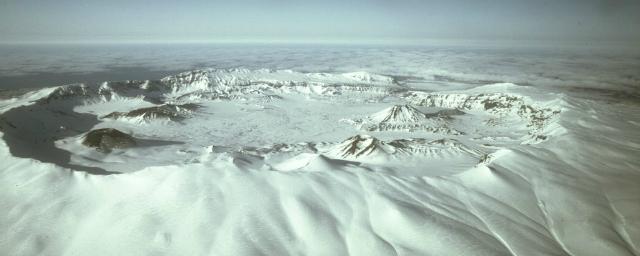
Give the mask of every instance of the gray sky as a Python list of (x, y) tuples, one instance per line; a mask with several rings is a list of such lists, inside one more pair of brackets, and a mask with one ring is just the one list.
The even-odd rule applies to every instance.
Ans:
[(57, 41), (177, 41), (224, 40), (307, 41), (374, 41), (378, 40), (409, 41), (452, 39), (477, 40), (536, 40), (590, 42), (610, 41), (628, 43), (640, 42), (640, 0), (407, 0), (317, 0), (311, 1), (297, 0), (209, 0), (172, 1), (160, 0), (114, 0), (110, 1), (94, 0), (0, 0), (0, 41), (9, 42), (30, 41), (34, 42)]

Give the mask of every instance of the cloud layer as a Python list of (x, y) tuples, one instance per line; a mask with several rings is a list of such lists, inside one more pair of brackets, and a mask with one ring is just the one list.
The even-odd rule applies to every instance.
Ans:
[[(547, 86), (567, 86), (601, 88), (640, 88), (640, 58), (638, 54), (621, 53), (615, 54), (607, 50), (584, 49), (580, 50), (563, 50), (551, 48), (542, 48), (450, 47), (441, 46), (419, 47), (351, 46), (269, 45), (158, 45), (105, 45), (9, 46), (0, 46), (0, 87), (13, 87), (7, 81), (35, 81), (33, 86), (56, 85), (58, 80), (47, 81), (48, 77), (69, 77), (64, 83), (91, 81), (134, 79), (158, 79), (159, 74), (168, 74), (200, 68), (228, 68), (241, 67), (255, 69), (263, 68), (318, 72), (341, 72), (366, 71), (383, 74), (413, 77), (414, 82), (426, 82), (446, 87), (495, 82), (510, 82), (524, 85)], [(74, 75), (78, 77), (78, 81), (73, 80)]]

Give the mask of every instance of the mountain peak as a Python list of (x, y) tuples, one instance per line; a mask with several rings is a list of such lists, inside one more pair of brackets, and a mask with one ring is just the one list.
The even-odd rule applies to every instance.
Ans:
[(385, 109), (372, 115), (371, 119), (379, 123), (416, 123), (425, 120), (426, 116), (425, 114), (414, 107), (409, 105), (395, 105), (391, 107)]
[(376, 138), (369, 135), (356, 135), (347, 139), (335, 147), (333, 154), (343, 158), (357, 158), (363, 156), (371, 155), (377, 152), (392, 153), (394, 148), (390, 146)]

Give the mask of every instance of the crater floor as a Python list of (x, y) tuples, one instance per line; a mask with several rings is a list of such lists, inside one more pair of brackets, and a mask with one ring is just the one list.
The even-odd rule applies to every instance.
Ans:
[[(71, 85), (59, 88), (33, 106), (24, 107), (6, 114), (5, 121), (12, 124), (5, 133), (26, 139), (39, 138), (33, 144), (54, 143), (51, 149), (69, 152), (69, 161), (63, 165), (87, 167), (90, 172), (96, 168), (109, 173), (133, 172), (151, 166), (197, 163), (227, 159), (245, 168), (272, 171), (306, 171), (308, 163), (320, 155), (331, 161), (347, 160), (371, 171), (403, 176), (435, 176), (459, 173), (488, 160), (493, 152), (510, 145), (538, 143), (551, 136), (548, 128), (561, 112), (557, 100), (532, 99), (517, 92), (524, 89), (512, 84), (495, 84), (464, 91), (444, 93), (431, 93), (410, 88), (386, 76), (364, 73), (330, 74), (264, 70), (203, 70), (183, 73), (157, 81), (108, 82), (99, 86)], [(115, 128), (144, 142), (133, 147), (97, 150), (82, 143), (89, 130)], [(351, 151), (337, 154), (344, 143), (355, 143)], [(350, 142), (351, 137), (369, 135), (370, 140)], [(31, 158), (41, 159), (50, 152), (32, 152)], [(57, 122), (40, 122), (44, 118), (55, 118)], [(283, 164), (290, 167), (282, 169)]]

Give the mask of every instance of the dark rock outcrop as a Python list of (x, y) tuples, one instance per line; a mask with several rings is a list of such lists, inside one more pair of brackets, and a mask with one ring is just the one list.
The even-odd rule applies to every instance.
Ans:
[(96, 148), (101, 151), (108, 152), (115, 148), (127, 148), (132, 147), (137, 145), (136, 140), (132, 136), (122, 132), (116, 129), (110, 128), (103, 128), (90, 131), (84, 137), (82, 144), (88, 147)]

